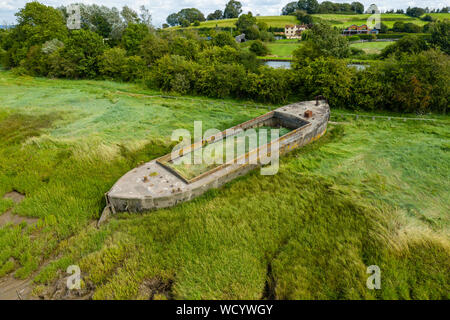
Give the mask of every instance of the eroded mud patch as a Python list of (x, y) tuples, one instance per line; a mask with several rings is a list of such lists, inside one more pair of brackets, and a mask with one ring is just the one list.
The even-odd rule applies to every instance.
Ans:
[(23, 280), (19, 280), (13, 277), (13, 275), (9, 275), (4, 278), (0, 279), (0, 300), (27, 300), (31, 298), (31, 279)]
[[(24, 222), (31, 225), (37, 223), (38, 219), (24, 217), (16, 215), (15, 216), (12, 212), (13, 209), (11, 208), (4, 213), (0, 215), (0, 227), (1, 227), (7, 224), (11, 224), (16, 225), (20, 224)], [(20, 193), (16, 191), (11, 191), (4, 195), (3, 199), (11, 199), (14, 203), (16, 205), (23, 201), (25, 199), (25, 195)]]
[[(81, 289), (70, 290), (67, 285), (67, 282), (70, 276), (68, 276), (59, 279), (49, 286), (39, 294), (38, 293), (38, 298), (44, 300), (87, 300), (92, 299), (95, 290), (95, 286), (89, 281), (84, 280)], [(86, 275), (82, 275), (82, 279), (86, 279)]]
[(164, 280), (158, 277), (156, 277), (151, 279), (147, 279), (141, 284), (139, 292), (139, 297), (143, 299), (154, 300), (168, 300), (173, 299), (172, 290), (173, 280)]

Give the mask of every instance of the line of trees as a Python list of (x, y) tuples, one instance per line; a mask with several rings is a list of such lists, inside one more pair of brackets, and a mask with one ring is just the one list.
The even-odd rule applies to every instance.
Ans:
[(234, 18), (238, 18), (242, 11), (242, 6), (241, 2), (235, 0), (231, 0), (225, 5), (224, 11), (220, 10), (216, 10), (208, 15), (206, 19), (201, 11), (195, 8), (188, 8), (180, 10), (178, 13), (173, 13), (168, 16), (166, 20), (167, 22), (167, 26), (178, 26), (187, 27), (192, 24), (197, 25), (201, 22), (207, 20), (216, 20)]
[(332, 13), (356, 13), (360, 14), (364, 13), (364, 6), (361, 2), (343, 3), (334, 3), (330, 1), (324, 1), (320, 3), (316, 0), (301, 0), (299, 1), (291, 2), (286, 5), (282, 10), (282, 15), (290, 15), (294, 14), (297, 10), (301, 10), (306, 12), (309, 14), (314, 14), (319, 13), (323, 14)]
[[(17, 13), (19, 24), (12, 29), (0, 31), (0, 60), (3, 66), (18, 74), (75, 79), (85, 78), (143, 82), (149, 87), (176, 94), (193, 94), (221, 98), (229, 97), (251, 99), (264, 102), (279, 103), (291, 100), (310, 100), (320, 93), (329, 99), (331, 106), (364, 110), (382, 109), (387, 110), (424, 113), (430, 111), (446, 113), (450, 94), (450, 71), (449, 44), (450, 22), (434, 22), (429, 41), (422, 38), (404, 38), (383, 53), (382, 59), (363, 72), (348, 67), (346, 58), (350, 53), (348, 41), (328, 25), (316, 24), (305, 33), (305, 42), (294, 54), (293, 68), (289, 70), (271, 68), (261, 65), (254, 52), (265, 50), (257, 40), (250, 51), (244, 51), (228, 32), (213, 32), (211, 41), (204, 40), (194, 31), (173, 32), (156, 30), (147, 27), (143, 20), (130, 20), (121, 37), (113, 42), (105, 41), (101, 30), (93, 31), (87, 25), (80, 30), (67, 30), (62, 11), (32, 1)], [(241, 27), (246, 29), (248, 20), (255, 17), (244, 15)]]

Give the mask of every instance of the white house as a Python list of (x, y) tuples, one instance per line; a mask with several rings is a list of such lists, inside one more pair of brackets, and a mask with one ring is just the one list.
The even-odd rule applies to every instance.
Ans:
[(301, 39), (301, 33), (308, 28), (307, 27), (306, 25), (286, 25), (285, 28), (285, 35), (287, 39)]

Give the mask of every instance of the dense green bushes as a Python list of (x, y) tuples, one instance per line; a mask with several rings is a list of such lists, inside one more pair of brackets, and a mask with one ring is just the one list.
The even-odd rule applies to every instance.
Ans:
[[(430, 28), (432, 32), (429, 38), (414, 35), (405, 37), (385, 49), (380, 57), (385, 61), (371, 62), (371, 67), (362, 72), (348, 67), (345, 59), (351, 52), (347, 39), (326, 25), (316, 24), (304, 34), (305, 40), (300, 48), (294, 52), (293, 70), (274, 69), (262, 66), (255, 56), (267, 54), (263, 42), (257, 40), (252, 43), (249, 50), (241, 49), (230, 34), (225, 32), (214, 33), (210, 42), (193, 31), (175, 32), (156, 32), (138, 21), (128, 23), (122, 37), (113, 43), (107, 41), (98, 33), (88, 28), (67, 32), (61, 12), (34, 2), (28, 4), (19, 13), (19, 25), (14, 29), (0, 32), (0, 57), (4, 68), (15, 68), (17, 73), (33, 75), (70, 78), (103, 78), (124, 81), (144, 81), (148, 86), (177, 94), (196, 94), (219, 98), (230, 97), (248, 99), (269, 103), (279, 103), (291, 100), (309, 100), (320, 94), (325, 96), (333, 107), (373, 110), (378, 109), (413, 112), (446, 112), (449, 95), (449, 57), (444, 52), (449, 52), (449, 22), (433, 22)], [(244, 15), (239, 24), (242, 29), (249, 30), (256, 24), (252, 15)], [(260, 34), (266, 32), (267, 26), (261, 24), (256, 26)], [(396, 37), (395, 33), (377, 36)]]
[(50, 63), (50, 75), (56, 77), (77, 78), (95, 78), (99, 73), (99, 60), (105, 49), (105, 46), (101, 37), (96, 33), (89, 30), (82, 30), (73, 30), (70, 36), (63, 47), (55, 52), (49, 57)]

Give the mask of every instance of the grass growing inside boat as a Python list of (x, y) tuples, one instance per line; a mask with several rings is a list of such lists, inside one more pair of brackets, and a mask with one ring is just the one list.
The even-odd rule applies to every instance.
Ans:
[[(449, 196), (450, 185), (449, 118), (443, 115), (438, 123), (340, 119), (338, 124), (330, 124), (328, 133), (313, 144), (282, 157), (278, 175), (262, 176), (255, 171), (217, 190), (212, 190), (191, 202), (172, 208), (144, 214), (121, 214), (99, 229), (94, 226), (104, 206), (103, 194), (124, 174), (140, 163), (168, 153), (173, 149), (169, 139), (172, 129), (180, 127), (193, 128), (193, 120), (204, 120), (204, 128), (225, 129), (268, 111), (218, 104), (186, 103), (175, 100), (147, 99), (116, 95), (116, 90), (142, 92), (139, 86), (96, 81), (67, 81), (16, 77), (0, 71), (0, 198), (12, 189), (25, 194), (26, 198), (12, 210), (16, 214), (39, 218), (36, 226), (8, 225), (0, 228), (0, 277), (13, 273), (16, 278), (33, 278), (38, 291), (44, 291), (57, 279), (65, 276), (67, 265), (78, 264), (83, 272), (83, 283), (91, 283), (95, 299), (147, 299), (149, 290), (156, 290), (155, 298), (198, 299), (202, 298), (251, 299), (269, 298), (378, 299), (450, 299)], [(375, 264), (381, 268), (381, 290), (367, 290), (366, 267)], [(157, 291), (161, 287), (166, 288), (168, 293)], [(343, 112), (333, 109), (333, 115)], [(4, 211), (10, 205), (2, 204)], [(151, 287), (152, 282), (162, 286)]]
[[(260, 147), (261, 141), (265, 141), (268, 145), (272, 140), (272, 131), (274, 127), (262, 126), (263, 127), (245, 130), (231, 137), (228, 137), (222, 140), (203, 145), (202, 148), (203, 161), (199, 164), (194, 164), (194, 153), (191, 152), (180, 157), (173, 161), (173, 160), (163, 163), (178, 172), (185, 178), (190, 180), (219, 166), (227, 162), (227, 148), (231, 147), (233, 151), (229, 151), (234, 155), (233, 160), (253, 150)], [(292, 131), (290, 128), (280, 127), (277, 132), (273, 132), (279, 137), (281, 137)]]

